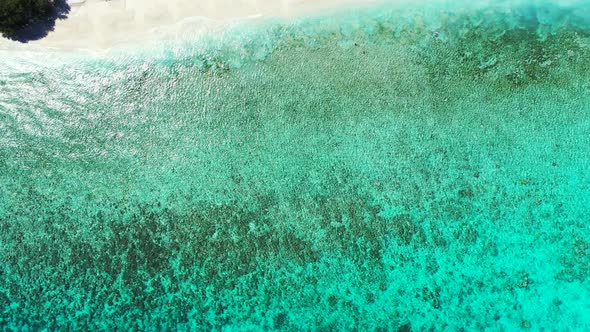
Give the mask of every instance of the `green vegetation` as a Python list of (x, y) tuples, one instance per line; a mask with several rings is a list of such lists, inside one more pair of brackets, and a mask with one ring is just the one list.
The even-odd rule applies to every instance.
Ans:
[(54, 0), (0, 0), (0, 34), (6, 37), (12, 37), (20, 29), (24, 27), (32, 21), (46, 18), (50, 15), (55, 4)]

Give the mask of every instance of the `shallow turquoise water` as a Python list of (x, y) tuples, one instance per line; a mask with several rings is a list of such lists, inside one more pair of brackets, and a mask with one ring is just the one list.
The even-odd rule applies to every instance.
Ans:
[(0, 327), (11, 330), (71, 329), (208, 330), (473, 330), (506, 331), (515, 330), (590, 331), (590, 24), (586, 1), (567, 3), (532, 2), (448, 5), (385, 6), (329, 13), (292, 22), (269, 20), (241, 23), (223, 33), (164, 45), (159, 49), (127, 49), (96, 57), (58, 53), (54, 60), (15, 50), (0, 55)]

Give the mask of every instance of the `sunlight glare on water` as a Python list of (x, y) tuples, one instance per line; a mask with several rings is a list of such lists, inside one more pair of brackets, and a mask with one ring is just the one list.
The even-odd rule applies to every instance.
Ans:
[(129, 48), (98, 57), (64, 52), (54, 60), (42, 59), (35, 53), (0, 52), (0, 326), (17, 330), (105, 329), (256, 330), (490, 330), (590, 330), (590, 287), (590, 26), (587, 1), (442, 2), (429, 4), (367, 6), (363, 9), (334, 11), (290, 21), (267, 19), (240, 23), (220, 33), (179, 41), (164, 42), (156, 49)]

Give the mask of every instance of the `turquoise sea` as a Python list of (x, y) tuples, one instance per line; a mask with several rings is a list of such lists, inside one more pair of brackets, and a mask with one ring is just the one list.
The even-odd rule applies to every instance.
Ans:
[(83, 51), (0, 51), (0, 331), (154, 331), (169, 330), (262, 331), (590, 331), (590, 1), (527, 1), (445, 1), (404, 5), (385, 4), (328, 11), (294, 19), (262, 18), (242, 21), (224, 29), (147, 48), (137, 45), (90, 56)]

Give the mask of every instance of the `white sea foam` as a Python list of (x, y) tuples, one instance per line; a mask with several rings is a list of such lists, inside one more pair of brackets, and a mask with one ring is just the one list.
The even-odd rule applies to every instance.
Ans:
[[(212, 26), (228, 26), (246, 20), (259, 20), (266, 17), (279, 17), (285, 20), (312, 15), (322, 15), (330, 11), (339, 10), (357, 11), (361, 8), (374, 6), (387, 7), (406, 13), (406, 17), (412, 19), (419, 15), (422, 22), (434, 28), (441, 23), (441, 19), (452, 19), (452, 15), (461, 12), (485, 13), (491, 10), (497, 13), (513, 14), (502, 18), (502, 23), (512, 27), (524, 18), (539, 21), (541, 34), (547, 35), (568, 24), (580, 28), (588, 29), (590, 17), (590, 0), (506, 0), (500, 1), (482, 0), (472, 1), (462, 0), (458, 1), (438, 0), (433, 1), (385, 0), (330, 0), (326, 1), (292, 0), (273, 1), (269, 0), (211, 1), (167, 0), (115, 0), (109, 1), (89, 0), (84, 3), (73, 5), (67, 19), (58, 21), (55, 30), (42, 40), (32, 42), (26, 46), (4, 40), (0, 41), (0, 49), (29, 49), (33, 50), (57, 48), (64, 49), (107, 49), (114, 46), (131, 45), (158, 45), (161, 40), (186, 40), (211, 30)], [(473, 20), (482, 20), (475, 15)]]

